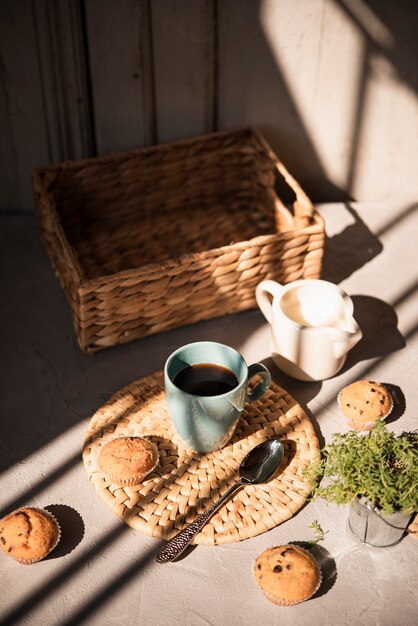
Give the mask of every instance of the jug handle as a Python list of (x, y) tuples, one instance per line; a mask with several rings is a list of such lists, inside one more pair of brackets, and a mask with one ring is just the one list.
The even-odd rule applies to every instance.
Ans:
[(272, 300), (276, 297), (280, 297), (283, 289), (283, 285), (271, 280), (264, 280), (257, 285), (256, 290), (256, 300), (258, 305), (266, 319), (271, 325), (272, 322)]

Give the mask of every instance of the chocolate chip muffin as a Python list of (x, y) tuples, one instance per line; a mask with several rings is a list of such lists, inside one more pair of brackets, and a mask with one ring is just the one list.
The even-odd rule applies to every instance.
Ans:
[(60, 528), (55, 518), (48, 512), (42, 509), (30, 507), (23, 507), (9, 514), (0, 521), (0, 548), (8, 555), (22, 564), (31, 564), (39, 561), (44, 558), (55, 548), (59, 541), (60, 535)]
[(367, 431), (372, 429), (378, 419), (383, 419), (389, 415), (393, 407), (393, 401), (389, 392), (383, 384), (373, 381), (359, 380), (347, 386), (341, 390), (338, 396), (338, 404), (349, 426), (354, 429), (362, 431)]
[(322, 579), (320, 569), (314, 557), (306, 550), (296, 545), (289, 544), (274, 547), (267, 549), (256, 559), (254, 572), (256, 580), (267, 598), (275, 604), (285, 606), (297, 604), (309, 599), (319, 588)]
[(132, 486), (141, 483), (146, 476), (153, 471), (157, 464), (159, 458), (158, 449), (150, 440), (140, 437), (120, 437), (112, 440), (105, 444), (101, 450), (99, 456), (99, 466), (107, 478), (113, 483), (120, 486)]

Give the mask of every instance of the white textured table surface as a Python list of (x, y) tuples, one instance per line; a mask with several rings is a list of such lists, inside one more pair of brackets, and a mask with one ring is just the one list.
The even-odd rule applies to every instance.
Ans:
[[(51, 508), (63, 524), (63, 541), (47, 560), (25, 568), (0, 553), (0, 622), (36, 625), (74, 624), (105, 625), (127, 623), (158, 626), (313, 624), (411, 626), (418, 623), (418, 541), (407, 536), (398, 546), (378, 550), (355, 544), (346, 533), (347, 508), (328, 505), (322, 501), (309, 502), (294, 518), (269, 532), (247, 541), (212, 548), (200, 545), (175, 564), (159, 565), (153, 560), (162, 542), (134, 531), (121, 523), (94, 494), (81, 462), (81, 442), (91, 414), (116, 391), (133, 380), (162, 368), (166, 358), (175, 348), (189, 341), (207, 339), (225, 342), (239, 349), (248, 362), (269, 360), (269, 328), (258, 309), (186, 327), (89, 356), (79, 351), (72, 330), (69, 309), (40, 243), (34, 217), (10, 215), (0, 217), (1, 292), (0, 307), (1, 348), (0, 507), (3, 512), (24, 504)], [(366, 377), (392, 384), (405, 411), (398, 411), (390, 426), (396, 433), (417, 428), (418, 284), (417, 244), (418, 213), (415, 207), (333, 204), (319, 207), (327, 222), (327, 243), (323, 277), (339, 283), (354, 299), (356, 316), (365, 337), (352, 351), (343, 372), (324, 383), (304, 383), (291, 380), (272, 367), (273, 378), (301, 403), (313, 418), (321, 444), (335, 432), (347, 431), (335, 401), (340, 388), (354, 379)], [(251, 571), (255, 557), (269, 545), (312, 539), (311, 522), (316, 518), (327, 533), (320, 549), (326, 562), (325, 583), (313, 600), (293, 607), (279, 608), (267, 602), (255, 582)]]

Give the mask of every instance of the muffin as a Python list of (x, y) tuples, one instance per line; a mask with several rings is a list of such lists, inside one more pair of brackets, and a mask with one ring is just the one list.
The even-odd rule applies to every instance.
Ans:
[(367, 431), (372, 429), (378, 419), (383, 419), (389, 415), (393, 407), (393, 400), (388, 390), (379, 382), (361, 380), (353, 383), (347, 386), (341, 390), (338, 396), (338, 403), (341, 411), (346, 419), (347, 423), (351, 428), (362, 431)]
[(290, 544), (273, 547), (266, 550), (256, 559), (254, 572), (256, 580), (267, 598), (276, 605), (286, 606), (297, 604), (309, 599), (319, 588), (322, 578), (319, 566), (313, 556), (306, 550), (298, 546)]
[(120, 437), (112, 440), (105, 444), (101, 450), (99, 456), (99, 465), (104, 474), (115, 484), (121, 486), (132, 486), (140, 483), (148, 474), (154, 470), (158, 462), (158, 449), (150, 440), (140, 437)]
[(418, 513), (409, 525), (407, 531), (408, 529), (409, 536), (410, 536), (418, 540)]
[(3, 551), (14, 559), (23, 564), (31, 564), (39, 561), (45, 557), (55, 548), (59, 541), (60, 537), (60, 528), (55, 518), (48, 512), (42, 509), (27, 507), (23, 507), (11, 513), (0, 520), (0, 546)]

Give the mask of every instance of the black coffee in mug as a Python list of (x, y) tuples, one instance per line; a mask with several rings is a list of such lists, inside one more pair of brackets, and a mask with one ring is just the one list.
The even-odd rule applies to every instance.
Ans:
[(223, 394), (228, 392), (235, 388), (239, 383), (238, 379), (232, 371), (225, 367), (216, 364), (206, 363), (198, 363), (200, 364), (191, 365), (180, 371), (175, 377), (173, 381), (178, 388), (187, 393), (198, 396), (214, 396)]

